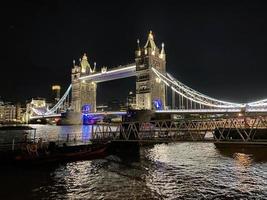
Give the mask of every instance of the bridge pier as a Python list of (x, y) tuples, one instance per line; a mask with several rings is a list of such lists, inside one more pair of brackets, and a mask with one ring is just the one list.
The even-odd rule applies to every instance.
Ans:
[(166, 72), (166, 56), (164, 48), (164, 44), (163, 43), (161, 51), (156, 45), (154, 41), (154, 36), (150, 30), (147, 41), (144, 47), (140, 49), (139, 43), (139, 39), (137, 49), (135, 52), (136, 72), (136, 108), (139, 109), (156, 110), (161, 109), (165, 109), (166, 103), (166, 98), (165, 93), (166, 87), (164, 83), (156, 76), (152, 70), (154, 68), (161, 72), (165, 74)]
[(79, 78), (93, 73), (94, 73), (94, 69), (91, 69), (90, 65), (87, 59), (87, 56), (84, 54), (83, 58), (80, 61), (80, 65), (75, 65), (75, 61), (72, 71), (72, 99), (71, 106), (73, 111), (76, 112), (81, 113), (83, 106), (88, 105), (90, 106), (90, 111), (92, 112), (96, 112), (96, 93), (97, 85), (94, 81), (86, 80), (82, 80)]

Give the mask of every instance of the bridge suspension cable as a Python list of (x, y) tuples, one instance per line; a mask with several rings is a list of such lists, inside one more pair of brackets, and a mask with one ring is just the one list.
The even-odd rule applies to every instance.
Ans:
[(267, 107), (267, 99), (262, 99), (264, 100), (261, 100), (253, 102), (248, 103), (249, 106), (252, 107)]
[(171, 75), (167, 73), (166, 75), (163, 74), (154, 68), (152, 68), (152, 71), (156, 74), (158, 78), (162, 81), (169, 87), (183, 98), (187, 100), (186, 104), (188, 108), (188, 100), (199, 104), (205, 106), (217, 108), (242, 108), (246, 106), (246, 104), (232, 103), (233, 102), (222, 101), (205, 95), (192, 89), (171, 76)]
[(69, 93), (72, 87), (71, 83), (68, 88), (60, 100), (56, 103), (54, 107), (53, 107), (44, 114), (47, 115), (53, 114), (62, 106), (64, 102), (67, 98), (69, 95)]

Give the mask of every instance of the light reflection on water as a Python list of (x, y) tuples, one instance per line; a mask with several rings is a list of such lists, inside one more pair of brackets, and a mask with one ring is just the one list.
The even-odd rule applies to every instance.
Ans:
[[(174, 143), (170, 144), (162, 144), (149, 147), (141, 147), (140, 160), (132, 162), (122, 160), (115, 156), (109, 156), (104, 159), (98, 159), (90, 161), (82, 161), (52, 166), (44, 166), (29, 169), (25, 168), (5, 168), (0, 171), (1, 179), (1, 197), (7, 197), (17, 199), (23, 195), (27, 199), (141, 199), (223, 199), (227, 198), (232, 199), (265, 199), (267, 196), (267, 165), (266, 150), (245, 151), (236, 149), (216, 149), (214, 145), (210, 143)], [(57, 138), (57, 134), (62, 135), (71, 132), (76, 132), (82, 135), (86, 140), (90, 138), (91, 131), (90, 126), (77, 126), (55, 127), (39, 126), (39, 134), (43, 134), (44, 130), (51, 135), (48, 136)]]

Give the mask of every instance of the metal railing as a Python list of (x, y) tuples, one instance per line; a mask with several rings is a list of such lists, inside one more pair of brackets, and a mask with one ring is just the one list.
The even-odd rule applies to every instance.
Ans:
[(186, 119), (174, 120), (156, 120), (148, 122), (126, 122), (118, 124), (99, 124), (93, 125), (92, 132), (92, 140), (123, 140), (127, 141), (132, 140), (138, 141), (147, 140), (193, 140), (191, 141), (200, 140), (207, 140), (206, 135), (208, 133), (212, 133), (213, 138), (209, 138), (208, 140), (212, 139), (215, 141), (230, 140), (234, 140), (230, 133), (235, 132), (238, 136), (236, 140), (246, 141), (255, 141), (255, 139), (259, 133), (259, 130), (266, 130), (266, 142), (267, 140), (267, 122), (266, 118), (260, 117), (254, 117), (249, 119), (245, 118), (231, 118), (209, 119), (190, 120)]

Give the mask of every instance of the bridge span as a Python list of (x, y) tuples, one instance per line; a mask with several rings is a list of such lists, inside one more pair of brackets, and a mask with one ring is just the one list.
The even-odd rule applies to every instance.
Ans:
[(116, 68), (113, 68), (109, 70), (106, 68), (102, 68), (102, 71), (97, 73), (94, 73), (89, 75), (83, 76), (79, 78), (81, 80), (92, 81), (97, 83), (102, 82), (114, 80), (124, 78), (135, 76), (136, 76), (136, 67), (135, 63), (127, 65), (123, 66), (120, 66)]
[[(195, 90), (179, 81), (172, 75), (167, 72), (166, 67), (166, 55), (163, 42), (160, 48), (157, 46), (151, 31), (144, 46), (140, 46), (139, 39), (135, 52), (135, 62), (128, 65), (119, 65), (118, 67), (109, 69), (103, 66), (99, 72), (96, 71), (96, 65), (92, 68), (85, 53), (78, 64), (73, 63), (71, 78), (71, 83), (67, 90), (58, 103), (51, 108), (44, 111), (44, 109), (32, 108), (29, 111), (31, 119), (50, 117), (57, 117), (68, 110), (72, 110), (78, 114), (82, 114), (84, 105), (90, 109), (89, 115), (107, 115), (113, 113), (100, 113), (96, 112), (97, 83), (130, 77), (136, 77), (135, 83), (136, 87), (135, 96), (136, 101), (134, 109), (139, 110), (151, 110), (158, 114), (178, 114), (182, 115), (191, 114), (227, 114), (252, 113), (260, 117), (263, 114), (267, 113), (267, 99), (245, 103), (230, 102), (213, 98)], [(171, 103), (167, 104), (168, 95), (171, 95)], [(121, 112), (120, 115), (126, 114), (125, 112)]]

